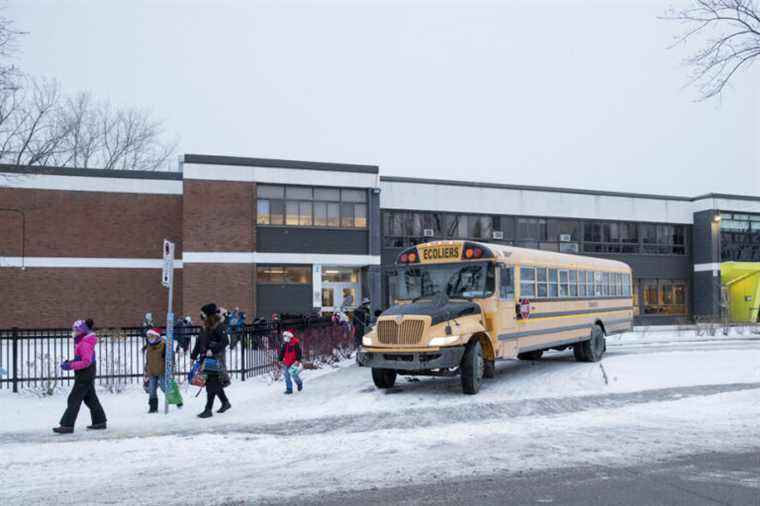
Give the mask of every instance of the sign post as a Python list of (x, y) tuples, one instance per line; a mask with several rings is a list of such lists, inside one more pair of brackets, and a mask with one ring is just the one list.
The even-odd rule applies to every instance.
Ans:
[(164, 392), (164, 409), (166, 415), (169, 411), (169, 404), (167, 395), (173, 374), (174, 352), (174, 325), (173, 302), (173, 285), (175, 244), (167, 240), (164, 240), (163, 249), (163, 257), (164, 263), (162, 273), (162, 285), (168, 289), (168, 303), (166, 327), (165, 359)]

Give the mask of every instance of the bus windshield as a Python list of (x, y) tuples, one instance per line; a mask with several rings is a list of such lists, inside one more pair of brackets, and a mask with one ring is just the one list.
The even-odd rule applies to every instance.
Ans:
[(432, 296), (438, 294), (445, 294), (450, 298), (484, 298), (489, 297), (493, 294), (494, 286), (494, 265), (488, 262), (480, 263), (462, 263), (415, 266), (410, 266), (398, 273), (396, 300), (412, 300)]

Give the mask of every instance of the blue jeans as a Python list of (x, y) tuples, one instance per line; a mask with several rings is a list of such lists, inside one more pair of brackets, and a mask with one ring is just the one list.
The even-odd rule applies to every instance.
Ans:
[(165, 376), (149, 376), (148, 388), (149, 398), (153, 399), (157, 398), (157, 390), (160, 386), (161, 391), (166, 394)]
[(300, 377), (297, 373), (291, 375), (289, 366), (283, 364), (282, 367), (283, 372), (286, 385), (286, 390), (292, 393), (292, 385), (291, 376), (298, 386), (302, 388), (303, 383)]

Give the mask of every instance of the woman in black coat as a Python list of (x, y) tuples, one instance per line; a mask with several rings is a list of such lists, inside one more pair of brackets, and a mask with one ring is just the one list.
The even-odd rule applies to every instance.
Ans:
[(191, 354), (193, 361), (198, 358), (202, 361), (212, 357), (219, 361), (223, 366), (221, 372), (205, 372), (207, 377), (206, 381), (207, 401), (204, 411), (197, 416), (201, 418), (208, 418), (213, 415), (212, 410), (215, 398), (219, 397), (222, 404), (217, 412), (222, 413), (230, 409), (231, 405), (224, 391), (223, 384), (227, 381), (226, 374), (226, 367), (224, 367), (225, 351), (230, 342), (218, 308), (212, 303), (201, 307), (201, 318), (203, 322), (203, 327), (199, 334)]

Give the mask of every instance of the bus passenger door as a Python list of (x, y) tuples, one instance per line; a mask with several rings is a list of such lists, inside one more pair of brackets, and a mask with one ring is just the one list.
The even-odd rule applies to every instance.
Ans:
[(516, 340), (512, 339), (499, 339), (499, 336), (503, 336), (514, 332), (517, 326), (516, 319), (515, 276), (515, 270), (514, 266), (506, 265), (499, 265), (499, 288), (497, 330), (493, 338), (498, 339), (498, 349), (497, 356), (504, 358), (511, 358), (516, 356)]

